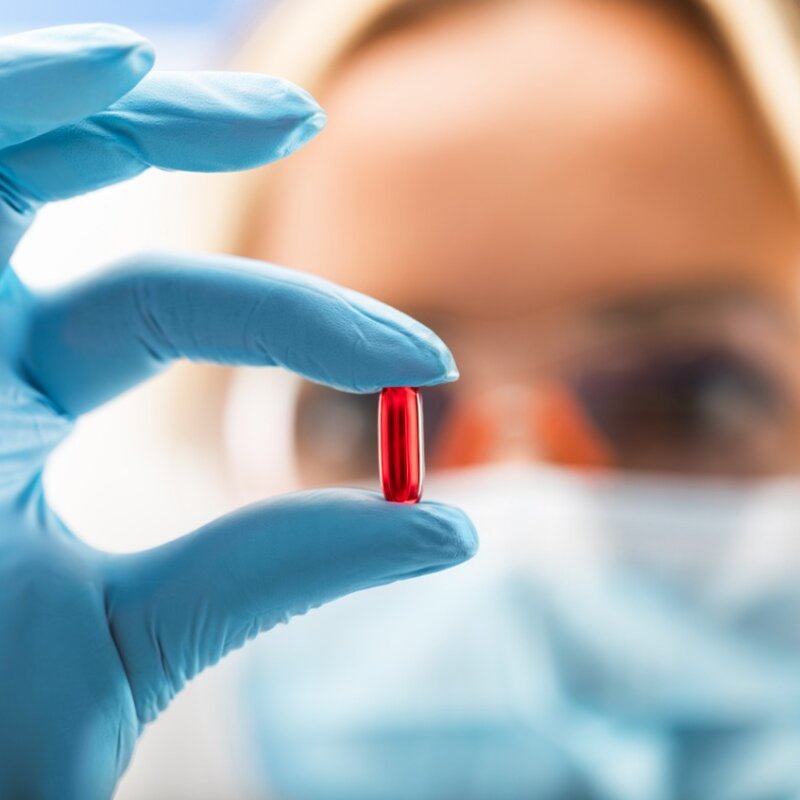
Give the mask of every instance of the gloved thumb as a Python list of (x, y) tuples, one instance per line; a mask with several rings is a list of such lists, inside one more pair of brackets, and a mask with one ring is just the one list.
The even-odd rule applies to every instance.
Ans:
[(129, 679), (140, 724), (153, 720), (190, 678), (259, 633), (333, 599), (355, 591), (448, 568), (473, 556), (478, 538), (469, 520), (458, 510), (437, 504), (401, 505), (388, 503), (374, 493), (354, 490), (327, 490), (298, 493), (248, 507), (215, 521), (196, 532), (155, 549), (131, 555), (113, 557), (108, 565), (106, 595), (110, 629)]

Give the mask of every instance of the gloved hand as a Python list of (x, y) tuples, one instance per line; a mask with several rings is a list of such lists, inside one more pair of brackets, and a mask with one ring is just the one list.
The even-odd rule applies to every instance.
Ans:
[(39, 206), (130, 177), (151, 166), (202, 171), (246, 169), (290, 153), (320, 129), (325, 115), (305, 92), (272, 77), (238, 74), (148, 74), (154, 58), (148, 43), (124, 28), (92, 25), (51, 29), (0, 39), (0, 798), (108, 799), (130, 760), (137, 737), (190, 678), (260, 632), (348, 592), (442, 569), (470, 557), (476, 546), (475, 532), (460, 511), (437, 505), (397, 506), (365, 491), (308, 491), (246, 508), (153, 550), (118, 557), (87, 547), (48, 507), (41, 482), (48, 454), (71, 430), (74, 419), (181, 358), (228, 364), (281, 365), (314, 380), (352, 391), (371, 391), (390, 384), (427, 385), (456, 378), (453, 360), (440, 339), (408, 317), (368, 298), (301, 274), (235, 258), (159, 255), (136, 258), (77, 285), (44, 296), (31, 292), (6, 263)]

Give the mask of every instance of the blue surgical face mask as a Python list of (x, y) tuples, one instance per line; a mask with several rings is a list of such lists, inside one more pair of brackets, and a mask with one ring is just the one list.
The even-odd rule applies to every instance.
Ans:
[(686, 484), (658, 477), (595, 476), (523, 466), (470, 470), (429, 480), (427, 495), (463, 506), (475, 521), (483, 543), (475, 560), (453, 571), (353, 596), (270, 633), (253, 653), (243, 697), (263, 776), (283, 798), (338, 800), (567, 798), (753, 800), (800, 797), (800, 482)]

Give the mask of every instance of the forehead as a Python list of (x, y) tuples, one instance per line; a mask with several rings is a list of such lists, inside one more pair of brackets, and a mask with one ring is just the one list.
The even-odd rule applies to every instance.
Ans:
[(360, 50), (342, 66), (320, 98), (330, 114), (328, 130), (279, 169), (280, 205), (269, 212), (269, 257), (328, 276), (399, 305), (475, 314), (511, 314), (578, 299), (727, 279), (784, 285), (796, 258), (794, 210), (774, 156), (729, 66), (702, 35), (653, 5), (623, 0), (513, 0), (466, 5), (386, 36)]

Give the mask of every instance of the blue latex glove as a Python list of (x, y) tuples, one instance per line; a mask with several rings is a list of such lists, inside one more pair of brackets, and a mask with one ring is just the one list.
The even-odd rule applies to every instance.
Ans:
[(357, 392), (394, 384), (428, 385), (456, 378), (452, 357), (439, 339), (412, 319), (366, 297), (298, 273), (233, 258), (163, 255), (139, 257), (82, 283), (44, 297), (29, 291), (6, 262), (41, 204), (132, 177), (149, 166), (206, 171), (245, 169), (289, 154), (320, 129), (325, 117), (310, 95), (285, 82), (264, 76), (236, 74), (148, 74), (154, 58), (148, 43), (126, 29), (92, 25), (51, 29), (0, 40), (0, 773), (0, 798), (108, 798), (131, 758), (136, 739), (190, 678), (263, 630), (346, 593), (442, 569), (468, 558), (477, 546), (473, 528), (460, 511), (434, 504), (398, 507), (371, 493), (347, 490), (306, 492), (248, 507), (154, 550), (117, 557), (88, 547), (47, 507), (41, 476), (49, 453), (71, 430), (74, 419), (181, 358), (232, 364), (281, 365), (312, 379)]

